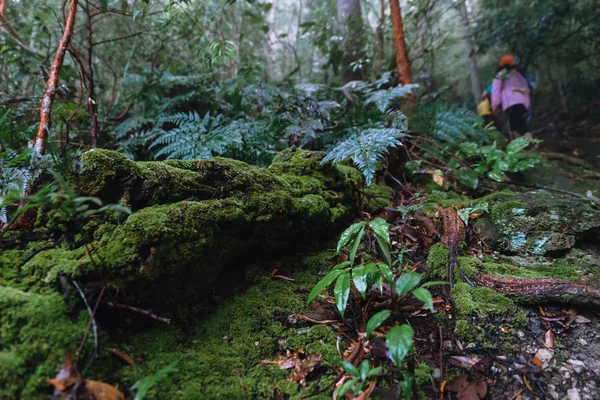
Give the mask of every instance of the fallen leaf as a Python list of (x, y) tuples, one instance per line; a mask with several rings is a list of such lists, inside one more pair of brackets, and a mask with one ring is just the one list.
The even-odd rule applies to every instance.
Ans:
[(442, 186), (444, 185), (444, 180), (443, 176), (437, 175), (438, 174), (433, 174), (432, 176), (433, 180), (437, 185)]
[(306, 377), (313, 371), (316, 366), (320, 364), (322, 357), (322, 353), (309, 354), (306, 358), (305, 358), (295, 363), (294, 369), (290, 378), (287, 380), (293, 382), (298, 382), (302, 386), (306, 386)]
[(547, 348), (552, 349), (554, 344), (554, 335), (552, 331), (550, 330), (548, 330), (545, 335), (544, 340), (544, 344)]
[(117, 389), (113, 386), (103, 382), (96, 381), (90, 380), (85, 380), (85, 386), (91, 396), (96, 400), (125, 400), (125, 396)]
[(471, 381), (467, 375), (461, 375), (445, 387), (446, 390), (456, 393), (456, 398), (459, 400), (481, 400), (486, 396), (488, 387), (487, 382), (482, 376), (473, 377)]

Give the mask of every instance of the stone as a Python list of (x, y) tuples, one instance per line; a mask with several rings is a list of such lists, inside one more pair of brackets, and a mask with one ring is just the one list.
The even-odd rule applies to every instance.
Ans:
[(589, 323), (592, 321), (587, 318), (581, 315), (577, 315), (576, 319), (575, 317), (575, 322), (577, 323), (584, 324)]
[(578, 389), (574, 388), (567, 390), (567, 396), (568, 400), (581, 400)]
[(539, 348), (536, 353), (533, 360), (534, 364), (538, 365), (542, 367), (542, 369), (547, 369), (550, 365), (551, 360), (553, 359), (554, 353), (553, 351), (545, 348)]
[(585, 364), (584, 362), (579, 360), (569, 359), (568, 362), (572, 367), (574, 371), (578, 374), (580, 374), (585, 368)]

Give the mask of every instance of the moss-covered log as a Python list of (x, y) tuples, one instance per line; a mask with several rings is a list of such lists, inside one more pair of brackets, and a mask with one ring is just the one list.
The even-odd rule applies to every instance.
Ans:
[[(282, 152), (268, 169), (248, 165), (242, 162), (220, 158), (191, 161), (134, 162), (115, 152), (96, 149), (83, 154), (80, 170), (71, 180), (78, 195), (99, 197), (104, 203), (117, 203), (131, 207), (134, 213), (120, 222), (104, 218), (92, 219), (78, 237), (80, 247), (73, 249), (54, 249), (40, 252), (22, 267), (32, 285), (57, 284), (57, 277), (61, 274), (86, 280), (108, 279), (128, 296), (123, 300), (141, 307), (149, 307), (164, 313), (184, 314), (197, 307), (219, 277), (230, 268), (242, 268), (248, 257), (274, 255), (320, 237), (329, 237), (358, 207), (363, 177), (357, 169), (343, 165), (319, 165), (324, 153), (301, 151)], [(390, 200), (391, 188), (374, 186), (363, 196), (376, 206)]]

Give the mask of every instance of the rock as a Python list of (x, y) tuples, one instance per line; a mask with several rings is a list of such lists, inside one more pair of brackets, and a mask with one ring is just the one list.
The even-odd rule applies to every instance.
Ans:
[(590, 323), (592, 321), (587, 318), (581, 315), (577, 315), (574, 322), (582, 324)]
[(541, 256), (549, 252), (564, 251), (575, 247), (577, 238), (581, 234), (600, 227), (600, 211), (593, 209), (587, 201), (569, 196), (550, 193), (542, 191), (522, 193), (509, 196), (497, 197), (490, 199), (492, 211), (490, 215), (476, 219), (476, 224), (483, 239), (495, 248), (500, 248), (503, 252), (525, 256)]
[(567, 396), (568, 400), (581, 400), (578, 389), (574, 388), (567, 390)]
[(550, 361), (553, 359), (554, 353), (553, 351), (545, 348), (539, 348), (536, 353), (534, 357), (533, 362), (534, 364), (542, 367), (542, 369), (547, 369), (550, 365)]
[(585, 368), (585, 364), (584, 362), (579, 360), (569, 359), (568, 362), (572, 367), (574, 371), (578, 374), (580, 374)]
[(584, 345), (584, 346), (588, 344), (586, 340), (582, 338), (578, 338), (577, 341), (579, 343), (582, 345)]
[(432, 372), (432, 377), (435, 379), (440, 379), (441, 375), (440, 369), (439, 368), (435, 368)]
[(517, 330), (517, 336), (522, 339), (523, 338), (525, 337), (525, 333), (524, 332), (519, 330), (518, 332)]

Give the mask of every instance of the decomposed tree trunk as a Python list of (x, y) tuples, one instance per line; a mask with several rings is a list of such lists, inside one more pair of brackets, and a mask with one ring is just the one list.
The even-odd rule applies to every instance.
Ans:
[(393, 39), (397, 65), (398, 79), (400, 84), (405, 85), (413, 82), (408, 57), (408, 53), (404, 36), (401, 9), (399, 4), (399, 0), (390, 0), (390, 8), (393, 30)]
[(474, 53), (473, 45), (470, 31), (468, 11), (464, 0), (461, 0), (458, 6), (462, 24), (465, 43), (465, 47), (469, 62), (469, 70), (472, 92), (475, 103), (477, 103), (481, 94), (481, 88), (476, 60)]
[(43, 97), (40, 112), (40, 123), (35, 141), (34, 149), (41, 154), (45, 153), (45, 144), (51, 124), (51, 113), (53, 101), (55, 96), (59, 81), (59, 75), (64, 59), (67, 48), (72, 38), (78, 2), (78, 0), (71, 0), (68, 14), (63, 33), (58, 46), (57, 53), (51, 67), (49, 77), (47, 83), (47, 89)]
[(344, 39), (343, 44), (343, 55), (342, 76), (345, 83), (354, 80), (361, 80), (363, 76), (359, 68), (353, 68), (352, 64), (360, 59), (364, 51), (363, 25), (362, 22), (360, 0), (337, 0), (338, 19), (342, 27), (342, 31)]

